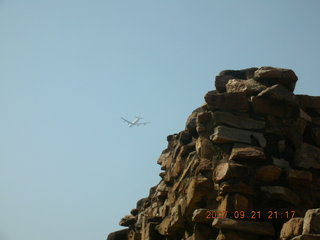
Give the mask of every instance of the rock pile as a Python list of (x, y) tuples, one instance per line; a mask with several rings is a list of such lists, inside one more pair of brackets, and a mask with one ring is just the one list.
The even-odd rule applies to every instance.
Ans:
[(149, 196), (138, 201), (136, 208), (132, 209), (131, 214), (121, 218), (120, 225), (128, 228), (109, 234), (107, 240), (184, 240), (261, 240), (282, 239), (307, 240), (320, 239), (320, 97), (297, 95), (293, 93), (298, 78), (292, 70), (268, 67), (237, 70), (227, 70), (220, 73), (215, 80), (216, 90), (208, 92), (205, 96), (205, 104), (192, 112), (187, 120), (185, 130), (167, 137), (168, 145), (157, 162), (163, 171), (160, 175), (162, 179), (157, 186), (151, 187)]

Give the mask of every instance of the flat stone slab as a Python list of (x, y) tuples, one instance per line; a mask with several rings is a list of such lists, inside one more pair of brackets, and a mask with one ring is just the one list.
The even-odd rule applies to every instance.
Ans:
[(255, 130), (257, 130), (265, 128), (265, 123), (264, 121), (260, 121), (253, 119), (245, 117), (239, 116), (226, 112), (217, 111), (213, 113), (213, 121), (217, 124), (225, 124), (234, 127), (242, 129)]
[(276, 84), (262, 91), (257, 95), (260, 97), (262, 97), (274, 100), (275, 101), (279, 101), (287, 103), (294, 105), (297, 105), (297, 101), (295, 96), (292, 92), (288, 90), (284, 87), (278, 84)]
[(266, 145), (266, 140), (263, 135), (262, 133), (251, 131), (233, 128), (225, 126), (217, 126), (214, 131), (214, 132), (210, 137), (210, 138), (213, 142), (218, 143), (236, 142), (245, 143), (257, 146), (265, 147)]
[(316, 208), (318, 209), (309, 209), (306, 213), (304, 219), (303, 230), (303, 234), (320, 234), (320, 208)]
[(242, 220), (240, 221), (227, 218), (215, 218), (212, 224), (213, 227), (220, 229), (229, 229), (234, 230), (251, 233), (260, 235), (269, 236), (273, 236), (275, 235), (275, 231), (271, 223)]
[(219, 110), (217, 109), (224, 110), (235, 110), (245, 112), (249, 111), (248, 110), (248, 106), (249, 104), (246, 95), (243, 93), (219, 93), (215, 91), (212, 91), (207, 93), (204, 97), (209, 109), (212, 110)]
[(299, 204), (300, 200), (298, 196), (293, 192), (289, 189), (281, 186), (264, 186), (260, 188), (262, 192), (264, 192), (268, 198), (273, 199), (283, 200), (284, 201), (292, 204), (296, 206)]
[(300, 235), (293, 238), (290, 240), (320, 240), (320, 234), (307, 234), (303, 235)]
[(305, 109), (311, 108), (316, 109), (320, 109), (320, 96), (316, 96), (302, 95), (296, 95), (297, 98), (301, 107)]
[(214, 220), (213, 219), (210, 214), (210, 210), (208, 209), (195, 209), (193, 213), (192, 220), (193, 222), (206, 223), (210, 223)]
[(299, 149), (298, 150), (294, 159), (294, 164), (299, 167), (301, 167), (307, 169), (312, 168), (316, 169), (320, 169), (320, 148), (317, 147), (313, 145), (307, 143), (303, 143)]
[(233, 178), (238, 178), (247, 176), (248, 172), (248, 168), (244, 165), (235, 163), (231, 163), (227, 162), (225, 163), (221, 163), (216, 167), (214, 172), (213, 177), (214, 182), (219, 182)]
[(229, 94), (230, 93), (242, 92), (248, 95), (255, 95), (266, 89), (267, 87), (258, 82), (253, 79), (244, 80), (242, 79), (230, 79), (226, 85), (226, 90)]
[(260, 114), (265, 114), (272, 115), (284, 118), (291, 117), (295, 117), (299, 115), (299, 108), (296, 106), (290, 105), (272, 100), (259, 96), (252, 96), (251, 99), (252, 107), (254, 112)]
[(279, 179), (280, 176), (282, 172), (282, 168), (272, 165), (266, 165), (257, 169), (256, 172), (255, 178), (258, 180), (265, 182), (273, 182)]
[(265, 161), (266, 159), (263, 148), (259, 147), (255, 147), (250, 145), (243, 144), (239, 144), (235, 143), (229, 158), (230, 161), (246, 161), (250, 160), (261, 161)]
[(295, 88), (296, 83), (298, 79), (298, 78), (294, 72), (290, 69), (274, 68), (275, 67), (265, 66), (260, 68), (254, 72), (254, 76), (253, 78), (258, 81), (267, 86), (271, 86), (275, 84), (280, 84), (288, 89), (293, 92)]
[(300, 217), (296, 217), (298, 218), (291, 218), (290, 220), (283, 224), (280, 234), (280, 239), (290, 239), (294, 237), (302, 234), (303, 224), (304, 219)]

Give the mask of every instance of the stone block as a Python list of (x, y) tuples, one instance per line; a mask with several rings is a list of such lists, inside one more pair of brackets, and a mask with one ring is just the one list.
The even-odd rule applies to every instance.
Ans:
[(312, 182), (312, 173), (308, 171), (299, 170), (291, 169), (288, 172), (287, 176), (287, 180), (290, 184), (298, 186), (310, 187), (310, 185)]
[(300, 105), (303, 109), (320, 109), (320, 96), (316, 96), (300, 95), (296, 95), (297, 98)]
[(305, 235), (300, 235), (293, 238), (290, 240), (320, 240), (320, 234), (303, 234)]
[(255, 178), (260, 181), (267, 182), (273, 182), (279, 179), (280, 176), (282, 172), (282, 169), (279, 167), (272, 165), (265, 165), (267, 166), (263, 166), (257, 169), (256, 172)]
[(245, 117), (239, 116), (226, 112), (217, 111), (213, 113), (213, 120), (215, 124), (220, 125), (218, 124), (223, 124), (242, 129), (255, 130), (263, 129), (265, 127), (265, 123), (264, 121), (260, 121), (253, 119)]
[(212, 226), (219, 229), (227, 229), (239, 231), (254, 234), (268, 236), (273, 236), (275, 235), (275, 231), (271, 223), (242, 220), (235, 220), (227, 218), (217, 218), (213, 220)]
[(234, 211), (249, 211), (251, 207), (250, 205), (251, 205), (249, 200), (248, 197), (245, 196), (241, 194), (235, 194), (234, 197)]
[(205, 96), (205, 100), (208, 105), (208, 108), (213, 111), (216, 110), (234, 110), (238, 111), (247, 112), (248, 110), (248, 101), (246, 95), (243, 93), (218, 93), (215, 91), (210, 91), (212, 92), (208, 92)]
[(226, 85), (226, 89), (227, 93), (236, 93), (240, 92), (244, 93), (248, 95), (255, 95), (266, 89), (267, 87), (258, 82), (253, 79), (244, 80), (240, 79), (230, 79)]
[(289, 90), (293, 92), (295, 88), (296, 83), (298, 79), (296, 75), (292, 70), (288, 69), (277, 68), (266, 66), (262, 67), (261, 67), (254, 72), (254, 76), (253, 78), (259, 82), (267, 86), (271, 86), (276, 84), (280, 84), (285, 87)]
[(320, 148), (317, 147), (313, 145), (307, 143), (303, 143), (299, 149), (298, 150), (294, 159), (294, 162), (295, 166), (300, 167), (307, 169), (313, 168), (316, 169), (320, 169)]
[(108, 235), (107, 240), (124, 240), (128, 239), (129, 229), (124, 229), (120, 230), (113, 232)]
[(260, 188), (261, 190), (265, 195), (268, 199), (272, 199), (281, 200), (294, 205), (294, 206), (298, 206), (300, 202), (298, 195), (289, 189), (281, 186), (264, 186)]
[(266, 160), (266, 156), (265, 156), (263, 148), (259, 147), (255, 147), (250, 145), (242, 144), (234, 144), (232, 151), (229, 158), (230, 161), (249, 161), (253, 160), (259, 162), (261, 161), (262, 162)]
[(136, 216), (131, 215), (127, 215), (121, 219), (119, 223), (120, 226), (125, 226), (125, 227), (135, 224), (136, 220)]
[(259, 68), (246, 68), (248, 69), (236, 70), (225, 70), (220, 72), (218, 76), (216, 76), (215, 81), (215, 86), (217, 90), (218, 91), (222, 93), (226, 91), (226, 85), (230, 79), (240, 79), (238, 80), (244, 79), (242, 80), (253, 78), (254, 74), (254, 71), (258, 69)]
[(273, 165), (274, 165), (287, 170), (290, 169), (290, 163), (287, 161), (285, 159), (272, 157), (272, 159)]
[(203, 137), (199, 137), (196, 141), (196, 150), (198, 154), (201, 158), (212, 159), (213, 153), (214, 155), (214, 150), (212, 142), (207, 138)]
[(318, 209), (309, 209), (306, 213), (304, 219), (303, 230), (303, 234), (320, 234), (320, 208), (316, 208)]
[(211, 210), (209, 209), (195, 209), (193, 213), (192, 220), (193, 222), (206, 223), (210, 223), (214, 220), (210, 217), (209, 219), (208, 215), (208, 212)]
[(255, 194), (252, 188), (248, 185), (244, 183), (240, 182), (233, 184), (231, 184), (227, 182), (223, 182), (219, 187), (219, 195), (221, 195), (223, 196), (229, 193), (240, 193), (248, 195), (255, 195)]
[(293, 93), (282, 86), (278, 84), (272, 86), (267, 88), (259, 93), (258, 96), (259, 97), (260, 97), (272, 100), (276, 102), (282, 102), (286, 104), (297, 105), (298, 105), (298, 103), (294, 94)]
[(302, 234), (303, 224), (303, 218), (293, 218), (283, 224), (280, 234), (280, 240), (285, 240), (290, 239), (294, 237)]
[(253, 96), (250, 100), (252, 105), (253, 111), (258, 114), (272, 115), (277, 117), (286, 118), (295, 117), (299, 115), (299, 108), (294, 106), (290, 106), (287, 104), (272, 100), (257, 96)]
[(233, 128), (225, 126), (217, 126), (214, 131), (214, 132), (210, 137), (210, 138), (213, 142), (218, 143), (236, 142), (245, 143), (257, 146), (265, 147), (266, 145), (266, 140), (263, 135), (262, 133), (251, 131)]
[(314, 127), (313, 129), (312, 127), (311, 133), (313, 141), (319, 148), (320, 146), (320, 128), (318, 128)]
[(234, 178), (246, 177), (248, 173), (248, 168), (244, 165), (233, 163), (225, 162), (227, 163), (222, 163), (218, 165), (215, 169), (213, 176), (213, 180), (218, 183), (229, 179)]

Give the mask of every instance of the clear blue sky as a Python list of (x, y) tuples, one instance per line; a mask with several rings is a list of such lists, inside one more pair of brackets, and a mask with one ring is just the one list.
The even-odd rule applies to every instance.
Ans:
[[(293, 69), (299, 78), (295, 92), (319, 96), (320, 22), (320, 0), (301, 1), (273, 1), (163, 0), (54, 0), (0, 0), (0, 205), (0, 240), (71, 240), (105, 239), (108, 233), (120, 229), (117, 222), (135, 206), (136, 201), (146, 196), (150, 188), (160, 181), (160, 168), (156, 163), (161, 152), (166, 146), (166, 136), (183, 130), (186, 119), (193, 109), (203, 104), (203, 95), (214, 88), (214, 76), (223, 69), (236, 69), (268, 65)], [(132, 118), (140, 113), (153, 124), (136, 128), (128, 128), (119, 117)]]

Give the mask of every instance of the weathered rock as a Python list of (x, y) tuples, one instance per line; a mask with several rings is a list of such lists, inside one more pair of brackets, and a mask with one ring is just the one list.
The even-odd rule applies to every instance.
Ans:
[(267, 165), (261, 167), (256, 170), (256, 179), (265, 182), (273, 182), (279, 179), (280, 176), (282, 172), (282, 169), (279, 167), (272, 165)]
[(307, 169), (312, 168), (316, 169), (320, 169), (320, 148), (319, 148), (307, 143), (303, 143), (300, 148), (298, 150), (294, 159), (294, 163), (297, 167), (301, 167)]
[(267, 98), (277, 102), (284, 102), (288, 104), (295, 105), (297, 105), (297, 101), (294, 94), (293, 93), (282, 86), (278, 84), (277, 84), (270, 87), (269, 87), (258, 94), (258, 97)]
[(302, 186), (306, 187), (311, 185), (310, 184), (312, 183), (312, 173), (307, 171), (298, 170), (292, 169), (291, 168), (288, 172), (287, 179), (288, 182), (293, 185)]
[(212, 215), (211, 217), (210, 209), (195, 209), (193, 213), (192, 220), (193, 222), (206, 223), (211, 223), (213, 220)]
[(226, 194), (224, 197), (220, 196), (219, 199), (219, 205), (217, 209), (213, 214), (215, 214), (215, 217), (220, 217), (218, 218), (224, 217), (225, 213), (231, 211), (233, 209), (234, 205), (232, 197), (231, 198), (229, 194)]
[[(137, 207), (131, 210), (131, 215), (121, 218), (120, 225), (130, 227), (110, 235), (107, 239), (136, 240), (176, 239), (197, 240), (266, 240), (279, 239), (284, 240), (319, 239), (319, 209), (320, 195), (320, 98), (301, 95), (297, 97), (292, 93), (296, 79), (290, 70), (272, 68), (228, 70), (222, 72), (215, 80), (220, 92), (212, 91), (205, 96), (206, 104), (192, 112), (187, 121), (185, 129), (167, 137), (168, 145), (157, 161), (163, 171), (160, 175), (162, 179), (157, 186), (151, 187), (147, 198), (137, 201)], [(235, 221), (230, 219), (236, 211), (249, 214), (253, 211), (261, 211), (255, 219), (246, 218)], [(301, 216), (308, 210), (301, 233), (302, 220), (292, 219), (283, 225), (289, 218), (287, 210), (291, 213), (290, 217)], [(214, 219), (216, 227), (211, 226)], [(273, 218), (268, 217), (271, 211)]]
[(265, 66), (267, 67), (261, 67), (257, 70), (254, 73), (254, 79), (258, 81), (267, 86), (271, 86), (276, 84), (280, 84), (288, 89), (293, 92), (295, 88), (296, 83), (298, 79), (294, 72), (292, 70), (288, 69), (277, 68), (271, 67)]
[(279, 101), (270, 100), (260, 96), (253, 96), (251, 97), (251, 101), (252, 107), (254, 112), (258, 114), (268, 114), (284, 118), (295, 117), (299, 115), (299, 111), (298, 107), (294, 106), (291, 106), (285, 103), (277, 102)]
[(206, 196), (212, 192), (213, 190), (213, 184), (209, 179), (202, 177), (196, 177), (191, 180), (186, 192), (187, 192), (186, 197), (186, 211), (185, 215), (191, 215), (193, 212), (197, 207), (197, 203), (201, 201)]
[(125, 229), (117, 231), (116, 231), (109, 234), (107, 238), (107, 240), (126, 240), (128, 237), (129, 229)]
[(294, 237), (302, 234), (303, 222), (303, 218), (292, 218), (284, 224), (281, 230), (280, 237), (281, 240), (285, 240), (290, 239)]
[(290, 240), (320, 240), (320, 234), (308, 234), (304, 235), (300, 235), (293, 238)]
[(267, 88), (267, 87), (258, 82), (253, 79), (244, 80), (240, 79), (230, 79), (226, 85), (226, 89), (227, 93), (233, 93), (242, 92), (248, 95), (255, 95)]
[(214, 121), (216, 125), (221, 124), (225, 124), (230, 126), (233, 127), (244, 129), (252, 130), (256, 130), (263, 129), (265, 126), (265, 122), (256, 120), (250, 118), (239, 116), (227, 112), (223, 112), (217, 111), (213, 113), (213, 121)]
[(209, 110), (235, 110), (244, 112), (248, 111), (248, 101), (246, 95), (243, 93), (218, 93), (215, 91), (210, 91), (212, 92), (208, 92), (205, 96), (205, 100), (208, 105)]
[(318, 96), (299, 95), (298, 95), (296, 95), (297, 98), (299, 102), (299, 105), (304, 109), (320, 109), (320, 97)]
[(266, 145), (266, 140), (262, 134), (258, 132), (249, 131), (240, 129), (233, 128), (225, 126), (217, 126), (214, 131), (213, 135), (210, 136), (210, 138), (213, 142), (218, 143), (237, 142), (251, 144), (257, 146), (265, 147)]
[(293, 192), (287, 188), (280, 186), (263, 186), (262, 188), (261, 186), (261, 191), (264, 192), (266, 197), (270, 199), (273, 199), (282, 200), (288, 203), (292, 204), (296, 206), (299, 204), (300, 200), (298, 196)]
[(242, 80), (248, 79), (253, 77), (254, 73), (254, 71), (258, 69), (259, 68), (246, 68), (248, 69), (236, 70), (225, 70), (219, 73), (219, 74), (215, 79), (215, 86), (218, 92), (219, 91), (221, 93), (226, 92), (226, 85), (230, 79), (244, 79)]
[(248, 168), (245, 166), (240, 164), (225, 162), (227, 163), (222, 163), (217, 166), (214, 172), (213, 178), (214, 182), (220, 183), (219, 182), (227, 180), (231, 178), (233, 178), (246, 177), (248, 173)]
[(312, 117), (312, 123), (315, 125), (320, 126), (320, 117)]
[(201, 158), (212, 159), (214, 152), (214, 150), (212, 142), (208, 139), (204, 137), (199, 137), (196, 141), (196, 150), (198, 154)]
[(315, 144), (319, 147), (320, 147), (320, 128), (312, 128), (311, 135), (312, 133), (312, 138)]
[(260, 162), (261, 161), (262, 162), (266, 160), (266, 157), (264, 153), (263, 148), (251, 146), (252, 145), (238, 144), (234, 144), (234, 146), (230, 155), (229, 160), (238, 161), (248, 161), (252, 160)]
[(281, 159), (273, 157), (272, 156), (273, 164), (274, 165), (287, 170), (290, 169), (290, 164), (289, 162), (285, 160), (280, 158)]
[[(226, 229), (220, 229), (219, 234), (215, 240), (249, 240), (247, 239), (254, 240), (260, 240), (261, 238), (261, 236), (254, 234), (246, 232), (242, 232), (234, 230)], [(263, 239), (265, 239), (264, 237)]]
[(223, 182), (219, 188), (219, 194), (221, 195), (225, 195), (228, 193), (240, 193), (248, 195), (255, 195), (254, 191), (253, 190), (250, 186), (246, 184), (241, 182), (233, 184), (227, 183), (229, 182)]
[(141, 233), (137, 232), (135, 232), (132, 230), (131, 230), (128, 235), (128, 238), (124, 240), (141, 240)]
[(272, 225), (273, 224), (262, 222), (258, 222), (242, 220), (240, 221), (227, 218), (217, 218), (213, 220), (212, 226), (217, 228), (220, 229), (229, 229), (246, 232), (256, 234), (268, 236), (273, 236), (275, 235), (275, 231)]
[(307, 113), (301, 109), (299, 109), (299, 117), (303, 119), (308, 122), (312, 122), (312, 118)]
[(320, 208), (316, 208), (318, 209), (309, 209), (306, 213), (304, 219), (303, 230), (303, 234), (320, 234)]
[(236, 193), (238, 194), (235, 194), (234, 199), (234, 211), (236, 211), (240, 212), (241, 211), (245, 211), (245, 212), (250, 210), (250, 202), (248, 198), (248, 197), (245, 196), (241, 194)]

